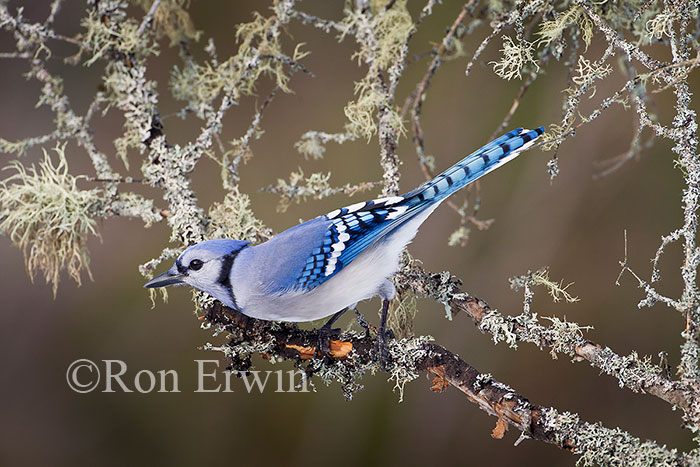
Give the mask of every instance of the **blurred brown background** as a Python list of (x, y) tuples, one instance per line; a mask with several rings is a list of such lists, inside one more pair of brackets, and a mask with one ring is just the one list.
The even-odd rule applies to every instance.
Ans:
[[(169, 303), (152, 308), (136, 266), (159, 254), (170, 236), (165, 224), (144, 230), (140, 222), (114, 218), (100, 223), (101, 241), (90, 241), (92, 280), (78, 288), (66, 275), (55, 300), (42, 279), (31, 285), (19, 250), (0, 238), (2, 312), (0, 316), (0, 464), (202, 464), (219, 461), (235, 464), (342, 465), (390, 465), (407, 464), (574, 465), (575, 456), (533, 440), (513, 447), (519, 433), (510, 431), (502, 441), (490, 437), (495, 421), (452, 388), (442, 394), (431, 393), (424, 376), (407, 386), (402, 404), (383, 374), (366, 377), (353, 402), (345, 402), (337, 383), (309, 394), (247, 393), (239, 380), (233, 393), (196, 394), (196, 359), (222, 359), (221, 353), (201, 351), (203, 343), (225, 341), (199, 328), (187, 289), (171, 290)], [(626, 151), (632, 136), (632, 117), (618, 106), (565, 142), (559, 153), (561, 173), (551, 184), (544, 166), (551, 155), (534, 150), (483, 180), (481, 218), (497, 219), (489, 231), (473, 231), (466, 248), (448, 248), (447, 237), (459, 224), (450, 208), (439, 209), (426, 223), (409, 250), (432, 271), (449, 270), (463, 279), (465, 289), (507, 314), (519, 314), (523, 295), (509, 289), (507, 278), (549, 264), (552, 278), (576, 283), (569, 290), (581, 299), (577, 304), (553, 304), (544, 290), (537, 290), (534, 312), (594, 326), (587, 336), (623, 355), (633, 350), (654, 356), (667, 350), (671, 365), (677, 365), (683, 318), (663, 306), (637, 310), (642, 294), (631, 277), (623, 276), (621, 288), (614, 286), (623, 254), (623, 229), (628, 229), (630, 266), (646, 278), (660, 237), (681, 224), (682, 173), (675, 168), (669, 144), (660, 140), (640, 158), (605, 179), (594, 181), (595, 163)], [(317, 77), (297, 74), (290, 83), (296, 94), (278, 96), (267, 110), (261, 126), (267, 133), (252, 146), (255, 156), (242, 170), (242, 189), (252, 195), (254, 212), (276, 231), (359, 199), (342, 196), (291, 206), (285, 214), (276, 213), (277, 196), (258, 191), (301, 166), (305, 172), (332, 171), (332, 185), (381, 179), (376, 140), (329, 146), (323, 161), (305, 161), (292, 147), (305, 130), (339, 131), (344, 123), (343, 106), (353, 95), (353, 82), (366, 72), (350, 60), (355, 45), (293, 22), (287, 29), (288, 43), (305, 41), (312, 54), (304, 63)], [(524, 344), (515, 352), (502, 343), (496, 346), (463, 315), (447, 322), (441, 305), (421, 299), (415, 329), (460, 354), (469, 363), (517, 389), (535, 403), (579, 413), (585, 421), (598, 421), (678, 449), (691, 449), (691, 434), (680, 427), (680, 414), (655, 397), (631, 393), (586, 364), (574, 364)], [(507, 112), (521, 84), (499, 80), (486, 63), (498, 57), (499, 41), (495, 41), (467, 79), (464, 75), (466, 58), (446, 63), (432, 81), (423, 114), (427, 153), (435, 155), (437, 170), (444, 169), (487, 140)], [(173, 394), (74, 393), (66, 384), (67, 365), (79, 358), (124, 360), (132, 377), (139, 370), (177, 370), (182, 392)], [(21, 77), (28, 67), (23, 61), (4, 59), (0, 66), (0, 136), (10, 141), (51, 131), (53, 114), (35, 106), (40, 86)], [(220, 58), (235, 52), (233, 25), (250, 19), (254, 8), (267, 15), (267, 1), (214, 2), (193, 0), (190, 9), (196, 28), (215, 38)], [(529, 91), (509, 127), (547, 125), (559, 119), (566, 74), (562, 64), (554, 63)], [(54, 59), (50, 68), (65, 77), (65, 91), (78, 114), (84, 112), (99, 83), (100, 65), (69, 67)], [(412, 54), (430, 49), (429, 41), (439, 41), (462, 7), (458, 1), (438, 6), (412, 42)], [(159, 82), (161, 114), (176, 112), (181, 105), (168, 97), (167, 80), (170, 67), (178, 61), (176, 51), (163, 45), (160, 56), (152, 60), (149, 77)], [(217, 166), (203, 158), (193, 179), (203, 207), (223, 198)], [(224, 142), (239, 136), (248, 127), (256, 99), (247, 99), (225, 117)], [(397, 151), (403, 162), (401, 186), (407, 191), (423, 181), (411, 142), (403, 138)], [(121, 133), (122, 116), (114, 109), (96, 124), (98, 148), (113, 156), (113, 139)], [(661, 290), (675, 296), (679, 293), (680, 248), (676, 245), (663, 257)], [(166, 118), (164, 131), (172, 143), (184, 143), (198, 135), (198, 121)], [(85, 3), (69, 0), (56, 21), (64, 35), (77, 34)], [(302, 1), (300, 9), (339, 19), (343, 1)], [(44, 21), (50, 1), (9, 2), (12, 11), (21, 4), (31, 21)], [(424, 60), (409, 67), (401, 83), (399, 103), (421, 77), (427, 64)], [(68, 145), (70, 171), (93, 175), (85, 152)], [(598, 86), (596, 97), (582, 108), (590, 108), (621, 85), (620, 77)], [(469, 56), (487, 32), (483, 26), (465, 42)], [(661, 119), (672, 116), (672, 95), (660, 95)], [(15, 50), (11, 34), (1, 32), (0, 51)], [(375, 322), (379, 303), (364, 303), (360, 309)], [(131, 153), (131, 175), (139, 177), (140, 155)], [(74, 48), (55, 43), (55, 56), (73, 55)], [(289, 363), (273, 366), (257, 360), (257, 369), (289, 369)], [(163, 205), (159, 192), (136, 187)], [(36, 161), (41, 151), (34, 149), (22, 161)], [(263, 101), (269, 82), (260, 86), (257, 104)], [(594, 45), (587, 55), (597, 59), (602, 51)], [(122, 164), (112, 156), (113, 167), (125, 174)], [(193, 48), (201, 57), (202, 42)], [(379, 191), (357, 196), (370, 198)]]

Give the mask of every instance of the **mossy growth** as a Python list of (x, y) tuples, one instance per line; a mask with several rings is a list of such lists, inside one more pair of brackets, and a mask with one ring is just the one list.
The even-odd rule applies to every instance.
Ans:
[(83, 47), (91, 56), (84, 62), (85, 66), (90, 66), (108, 54), (125, 58), (141, 58), (154, 54), (158, 54), (157, 42), (145, 40), (139, 32), (139, 24), (135, 19), (126, 17), (122, 10), (115, 10), (114, 20), (109, 19), (93, 9), (89, 9), (86, 17), (81, 20), (81, 25), (85, 30), (83, 37)]
[(269, 76), (283, 92), (291, 93), (288, 83), (291, 75), (286, 67), (297, 63), (308, 54), (301, 50), (302, 44), (297, 44), (290, 56), (284, 53), (280, 39), (280, 20), (275, 16), (265, 17), (256, 12), (252, 21), (237, 26), (236, 35), (239, 45), (237, 53), (223, 62), (213, 61), (202, 64), (189, 60), (182, 68), (175, 67), (171, 75), (170, 85), (173, 96), (177, 99), (188, 102), (188, 109), (194, 111), (199, 118), (205, 118), (205, 114), (213, 109), (212, 102), (219, 94), (229, 95), (232, 100), (236, 101), (242, 96), (254, 94), (256, 83), (261, 76)]
[(408, 338), (414, 336), (414, 329), (413, 322), (418, 311), (417, 300), (417, 296), (412, 291), (408, 290), (398, 295), (391, 303), (388, 313), (387, 320), (387, 327), (393, 331), (397, 338)]
[(277, 206), (277, 212), (286, 212), (292, 202), (300, 203), (305, 201), (310, 198), (316, 199), (320, 199), (325, 197), (332, 193), (332, 188), (329, 182), (332, 173), (313, 173), (307, 178), (300, 167), (299, 170), (291, 173), (289, 177), (289, 181), (279, 178), (273, 191), (280, 194), (280, 200)]
[(55, 165), (46, 150), (38, 168), (33, 165), (28, 168), (16, 161), (11, 162), (7, 167), (16, 173), (0, 182), (0, 232), (8, 236), (13, 243), (23, 251), (28, 274), (33, 281), (35, 273), (41, 270), (47, 283), (51, 283), (55, 297), (61, 271), (66, 270), (77, 283), (81, 284), (81, 273), (84, 269), (91, 278), (86, 238), (90, 235), (97, 236), (95, 217), (102, 201), (102, 192), (98, 190), (81, 190), (76, 184), (82, 177), (69, 174), (63, 145), (54, 149), (58, 160)]
[[(387, 70), (393, 66), (402, 66), (402, 59), (405, 55), (407, 39), (415, 27), (408, 9), (406, 0), (397, 0), (390, 9), (385, 8), (389, 1), (375, 1), (371, 3), (371, 14), (356, 9), (353, 2), (348, 0), (345, 7), (343, 23), (347, 31), (357, 30), (356, 38), (361, 48), (352, 56), (360, 62), (368, 64), (368, 72), (361, 80), (355, 83), (356, 100), (349, 102), (344, 109), (348, 122), (345, 128), (348, 133), (357, 136), (362, 136), (369, 140), (376, 131), (375, 117), (380, 109), (387, 113), (385, 120), (390, 128), (403, 132), (404, 128), (400, 117), (391, 104), (389, 95), (376, 81), (377, 74)], [(345, 35), (340, 35), (341, 41)]]
[(418, 378), (417, 362), (421, 361), (428, 357), (428, 350), (426, 350), (426, 344), (435, 340), (430, 336), (426, 335), (416, 337), (400, 339), (391, 339), (388, 343), (388, 350), (390, 355), (391, 365), (389, 369), (390, 376), (389, 380), (394, 382), (394, 390), (399, 392), (399, 402), (402, 402), (404, 397), (404, 388), (407, 383)]
[[(200, 40), (201, 32), (196, 29), (189, 14), (185, 8), (189, 5), (190, 0), (162, 0), (156, 9), (153, 16), (153, 27), (158, 37), (167, 36), (170, 40), (170, 46), (174, 45), (184, 40)], [(129, 0), (142, 7), (145, 12), (149, 12), (155, 0)]]
[(510, 80), (514, 78), (521, 79), (523, 70), (528, 66), (534, 67), (535, 71), (539, 70), (539, 66), (534, 57), (534, 45), (525, 40), (519, 41), (513, 41), (513, 38), (503, 35), (503, 46), (501, 50), (503, 55), (502, 60), (491, 62), (494, 68), (494, 72), (503, 79)]
[(580, 6), (575, 5), (560, 13), (555, 13), (554, 19), (542, 22), (539, 33), (540, 39), (540, 44), (549, 45), (557, 41), (562, 40), (565, 30), (573, 26), (572, 31), (578, 30), (582, 38), (587, 49), (591, 42), (593, 35), (593, 26), (591, 21)]
[(592, 466), (596, 465), (641, 467), (654, 465), (667, 467), (681, 465), (688, 465), (687, 462), (681, 462), (681, 457), (676, 449), (668, 449), (651, 441), (643, 441), (618, 428), (606, 428), (601, 425), (582, 422), (577, 414), (566, 412), (559, 413), (554, 408), (547, 408), (542, 411), (544, 416), (541, 422), (556, 432), (555, 441), (561, 445), (574, 445), (573, 452), (580, 456), (577, 462), (577, 466)]
[(330, 181), (331, 173), (316, 172), (307, 177), (300, 168), (299, 171), (290, 173), (289, 181), (282, 179), (278, 179), (277, 183), (266, 188), (266, 190), (279, 195), (280, 200), (277, 206), (277, 212), (285, 212), (293, 202), (298, 203), (304, 202), (311, 198), (317, 200), (322, 199), (335, 194), (342, 193), (351, 196), (374, 188), (379, 183), (373, 182), (365, 182), (357, 184), (348, 184), (338, 187), (331, 186)]
[(236, 186), (230, 191), (229, 191), (222, 202), (214, 203), (209, 210), (209, 225), (205, 235), (207, 239), (231, 238), (253, 242), (259, 241), (261, 236), (271, 236), (272, 232), (266, 228), (262, 221), (257, 218), (250, 207), (250, 197), (246, 194), (241, 193)]

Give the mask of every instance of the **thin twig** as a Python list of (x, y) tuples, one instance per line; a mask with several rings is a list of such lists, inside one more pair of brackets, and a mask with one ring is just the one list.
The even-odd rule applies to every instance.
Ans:
[(151, 27), (155, 14), (162, 0), (154, 0), (152, 5), (147, 13), (144, 17), (137, 31), (137, 35), (142, 35), (146, 29)]

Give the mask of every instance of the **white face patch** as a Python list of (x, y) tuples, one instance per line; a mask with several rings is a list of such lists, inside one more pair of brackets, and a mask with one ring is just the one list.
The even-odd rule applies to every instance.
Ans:
[(245, 246), (245, 243), (229, 240), (213, 240), (208, 242), (204, 242), (190, 247), (181, 254), (176, 263), (177, 272), (182, 275), (180, 280), (184, 283), (208, 294), (230, 307), (238, 309), (230, 278), (230, 273), (236, 257)]

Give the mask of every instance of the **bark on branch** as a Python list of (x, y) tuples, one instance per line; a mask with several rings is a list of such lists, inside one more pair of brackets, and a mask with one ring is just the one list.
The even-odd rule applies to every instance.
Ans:
[[(521, 438), (530, 438), (549, 443), (576, 454), (580, 454), (588, 461), (613, 465), (620, 465), (637, 462), (641, 465), (660, 463), (667, 465), (691, 465), (686, 455), (649, 441), (644, 442), (628, 433), (582, 421), (577, 415), (534, 404), (510, 387), (496, 380), (489, 374), (482, 373), (445, 347), (419, 338), (410, 338), (390, 343), (389, 366), (391, 378), (401, 375), (410, 375), (406, 380), (414, 378), (419, 371), (434, 376), (430, 389), (436, 392), (443, 392), (448, 385), (457, 388), (482, 410), (498, 419), (491, 434), (494, 438), (501, 439), (510, 425), (521, 432)], [(229, 334), (229, 341), (226, 347), (215, 349), (224, 351), (230, 359), (229, 370), (245, 371), (251, 368), (251, 349), (261, 349), (260, 354), (266, 360), (291, 360), (310, 377), (333, 378), (345, 385), (354, 384), (348, 379), (360, 376), (369, 369), (377, 369), (375, 333), (344, 332), (331, 341), (331, 356), (319, 357), (315, 355), (318, 332), (300, 329), (296, 325), (258, 320), (248, 317), (217, 302), (208, 311), (204, 319)]]

